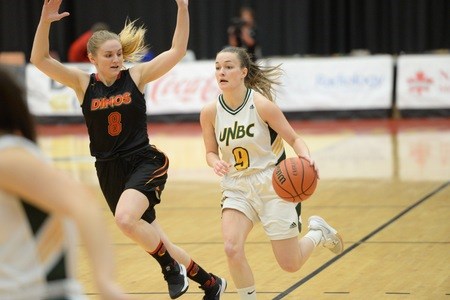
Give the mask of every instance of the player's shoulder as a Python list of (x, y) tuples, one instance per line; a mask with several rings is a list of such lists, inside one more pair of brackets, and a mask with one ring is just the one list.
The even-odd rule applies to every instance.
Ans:
[(215, 118), (217, 111), (217, 99), (211, 101), (204, 105), (200, 112), (200, 117), (201, 121), (212, 120)]
[(256, 107), (267, 108), (271, 109), (274, 103), (271, 101), (266, 97), (260, 93), (256, 91), (254, 91), (253, 96), (253, 101)]
[(213, 99), (215, 100), (210, 101), (203, 106), (202, 111), (202, 112), (207, 113), (212, 113), (216, 111), (217, 103), (217, 99)]

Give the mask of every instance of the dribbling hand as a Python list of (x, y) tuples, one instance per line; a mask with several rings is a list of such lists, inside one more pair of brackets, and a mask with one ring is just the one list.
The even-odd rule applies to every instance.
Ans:
[(302, 158), (303, 158), (308, 161), (311, 166), (313, 166), (313, 167), (316, 172), (318, 180), (319, 178), (320, 180), (319, 171), (319, 170), (314, 160), (309, 156), (297, 155)]

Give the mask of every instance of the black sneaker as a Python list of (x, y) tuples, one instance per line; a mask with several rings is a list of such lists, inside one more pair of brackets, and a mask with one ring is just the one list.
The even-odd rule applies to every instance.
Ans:
[(227, 282), (224, 278), (220, 278), (212, 274), (211, 274), (214, 278), (216, 281), (214, 285), (210, 287), (206, 288), (205, 288), (201, 286), (199, 287), (204, 290), (205, 294), (203, 298), (203, 300), (219, 300), (221, 295), (225, 292), (227, 286)]
[(162, 272), (164, 277), (168, 284), (169, 295), (171, 299), (175, 299), (179, 297), (184, 294), (187, 290), (189, 286), (188, 279), (186, 273), (186, 268), (181, 264), (174, 262), (174, 264), (170, 264), (164, 267)]

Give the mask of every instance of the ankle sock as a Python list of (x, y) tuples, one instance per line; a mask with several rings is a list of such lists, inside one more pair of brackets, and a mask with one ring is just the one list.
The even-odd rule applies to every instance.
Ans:
[(148, 252), (160, 265), (162, 268), (172, 263), (172, 264), (175, 262), (173, 258), (172, 258), (164, 245), (162, 241), (161, 241), (158, 246), (154, 251), (150, 252)]
[(322, 239), (322, 231), (320, 230), (309, 230), (304, 237), (309, 239), (313, 242), (315, 247), (317, 247), (317, 245), (319, 245)]
[(237, 289), (237, 292), (241, 300), (256, 300), (256, 292), (254, 284), (253, 286), (247, 287), (248, 288)]
[(215, 279), (212, 275), (208, 273), (195, 262), (192, 259), (187, 269), (187, 276), (192, 280), (198, 283), (203, 287), (207, 288), (215, 284)]

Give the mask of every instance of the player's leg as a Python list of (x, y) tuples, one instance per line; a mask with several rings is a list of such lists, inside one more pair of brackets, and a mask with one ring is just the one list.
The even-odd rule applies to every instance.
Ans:
[(200, 288), (204, 290), (205, 295), (203, 299), (206, 300), (218, 300), (225, 291), (227, 286), (226, 280), (206, 271), (196, 262), (192, 258), (184, 249), (173, 243), (171, 241), (156, 219), (151, 225), (157, 230), (161, 239), (172, 257), (176, 259), (179, 262), (186, 266), (188, 278), (200, 284)]
[(137, 243), (147, 251), (155, 250), (161, 241), (158, 231), (142, 218), (142, 216), (149, 206), (149, 202), (146, 196), (137, 190), (131, 189), (127, 189), (122, 194), (117, 205), (115, 213), (115, 221), (120, 230), (127, 236)]
[[(300, 269), (309, 258), (316, 246), (320, 244), (337, 254), (342, 252), (342, 240), (335, 229), (328, 225), (321, 217), (314, 216), (309, 219), (309, 230), (299, 241), (297, 236), (289, 237), (297, 233), (290, 229), (284, 233), (281, 230), (277, 235), (277, 226), (272, 226), (276, 223), (283, 224), (284, 220), (280, 220), (277, 222), (272, 222), (270, 226), (266, 226), (265, 229), (268, 234), (271, 238), (272, 248), (278, 263), (282, 269), (288, 272), (295, 272)], [(288, 211), (284, 212), (285, 218), (288, 216)], [(282, 212), (282, 208), (277, 210)], [(280, 225), (278, 228), (282, 228)]]
[[(187, 278), (186, 269), (184, 265), (178, 263), (170, 254), (157, 228), (156, 228), (141, 217), (146, 213), (149, 206), (149, 199), (145, 195), (138, 191), (133, 189), (127, 189), (122, 194), (117, 205), (115, 213), (115, 221), (120, 230), (127, 236), (137, 243), (154, 258), (160, 264), (164, 278), (168, 284), (169, 294), (172, 299), (176, 299), (186, 292), (189, 286)], [(154, 219), (154, 212), (152, 215), (151, 219)]]
[[(148, 149), (144, 149), (139, 155), (130, 156), (126, 159), (123, 158), (105, 161), (97, 160), (95, 164), (100, 185), (111, 212), (114, 214), (116, 224), (123, 233), (137, 243), (151, 255), (160, 265), (163, 271), (164, 277), (168, 284), (170, 298), (174, 299), (182, 295), (188, 289), (188, 282), (185, 268), (172, 258), (162, 242), (157, 230), (149, 224), (155, 220), (154, 206), (159, 202), (159, 193), (164, 187), (166, 176), (161, 176), (147, 184), (155, 170), (161, 170), (160, 166), (166, 164), (164, 155), (160, 154), (160, 160), (145, 159), (144, 155), (151, 158), (157, 157)], [(144, 165), (142, 170), (136, 171), (136, 165)], [(141, 164), (142, 160), (146, 164)]]
[(249, 265), (244, 251), (245, 243), (249, 233), (253, 227), (252, 221), (245, 216), (242, 212), (234, 209), (224, 209), (222, 215), (222, 231), (224, 242), (224, 247), (230, 272), (239, 295), (241, 299), (256, 299), (255, 284), (253, 273)]
[(321, 230), (309, 230), (307, 234), (299, 240), (298, 236), (301, 224), (301, 216), (300, 205), (280, 199), (270, 189), (264, 193), (261, 193), (262, 202), (264, 208), (260, 214), (261, 222), (267, 235), (271, 241), (272, 249), (278, 263), (282, 269), (288, 272), (294, 272), (300, 269), (309, 258), (316, 245), (313, 240), (320, 242), (322, 235)]
[(304, 237), (299, 240), (298, 237), (287, 238), (289, 239), (277, 240), (273, 240), (271, 241), (273, 252), (276, 258), (277, 262), (282, 269), (287, 272), (295, 272), (299, 270), (309, 258), (315, 248), (314, 243), (309, 239)]

